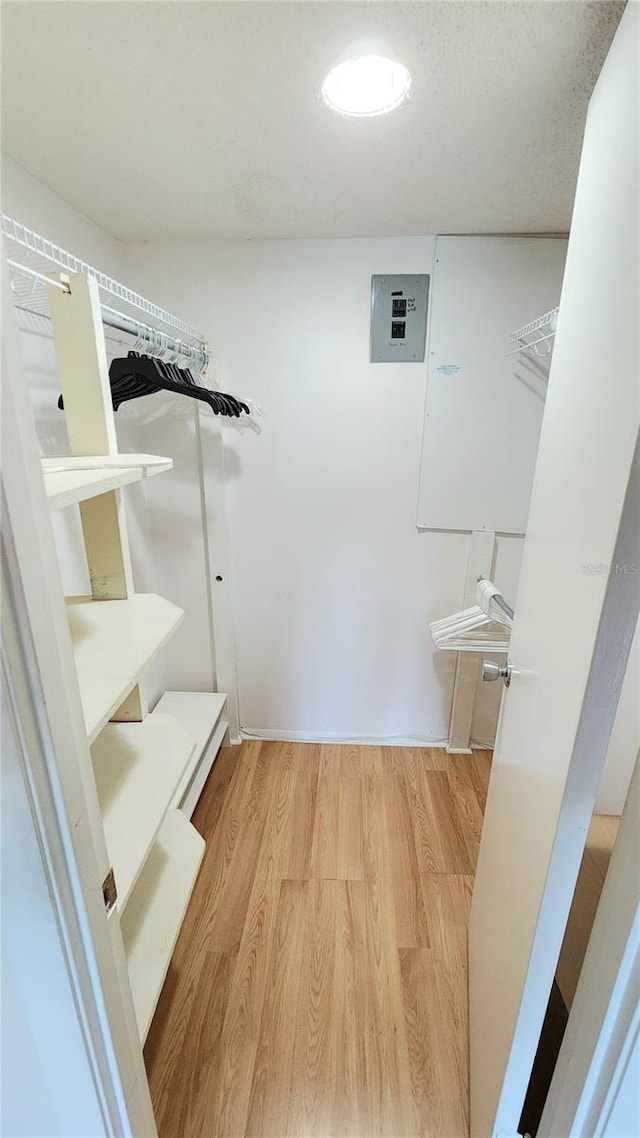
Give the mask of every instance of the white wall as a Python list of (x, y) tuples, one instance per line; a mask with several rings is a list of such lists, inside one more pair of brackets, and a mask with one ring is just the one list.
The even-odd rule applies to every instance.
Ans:
[(530, 352), (508, 353), (512, 331), (559, 304), (567, 244), (562, 238), (479, 236), (439, 236), (436, 245), (436, 263), (427, 374), (427, 390), (417, 515), (418, 524), (425, 528), (488, 531), (521, 534), (525, 532), (546, 393), (549, 363)]
[[(414, 524), (425, 379), (424, 365), (369, 365), (368, 360), (370, 274), (381, 271), (433, 271), (433, 239), (266, 242), (201, 242), (122, 246), (7, 159), (3, 161), (3, 210), (202, 327), (215, 349), (212, 370), (222, 387), (260, 400), (265, 410), (260, 432), (226, 422), (224, 432), (234, 564), (233, 575), (242, 725), (247, 729), (298, 734), (443, 739), (447, 736), (454, 659), (433, 649), (426, 624), (461, 604), (467, 553), (466, 534), (417, 533)], [(197, 475), (198, 455), (191, 413), (164, 410), (159, 396), (117, 412), (121, 448), (154, 450), (174, 456), (176, 471), (148, 483), (153, 541), (149, 542), (143, 486), (128, 488), (127, 499), (136, 584), (139, 589), (158, 589), (186, 609), (185, 622), (166, 653), (166, 685), (206, 691), (214, 677), (206, 616), (207, 587)], [(54, 406), (58, 391), (53, 348), (29, 336), (25, 342), (43, 451), (61, 450), (65, 436), (63, 418)], [(638, 738), (634, 688), (629, 681), (611, 749), (615, 754), (600, 810), (619, 811)], [(68, 592), (85, 588), (75, 511), (60, 511), (55, 523)], [(482, 685), (477, 700), (473, 735), (488, 742), (493, 738), (500, 694), (499, 685)], [(515, 596), (521, 551), (519, 539), (501, 538), (495, 577), (507, 596)], [(213, 420), (204, 429), (220, 430)]]
[(34, 178), (3, 153), (1, 167), (2, 197), (2, 211), (33, 230), (116, 278), (121, 279), (123, 264), (123, 247), (119, 241), (68, 204), (41, 182)]
[[(264, 410), (259, 435), (246, 426), (225, 423), (224, 435), (233, 546), (233, 572), (241, 721), (244, 730), (310, 737), (443, 739), (447, 737), (454, 659), (433, 649), (427, 623), (459, 607), (462, 601), (468, 542), (466, 534), (417, 533), (415, 515), (426, 372), (424, 364), (369, 364), (370, 276), (376, 272), (433, 272), (433, 237), (388, 240), (178, 243), (128, 246), (129, 278), (202, 327), (214, 346), (213, 373), (221, 388), (259, 400)], [(515, 594), (521, 542), (502, 539), (496, 575), (509, 596)], [(476, 734), (492, 740), (500, 691), (485, 687), (477, 703)], [(158, 565), (164, 561), (172, 539), (168, 532), (161, 538)], [(185, 528), (186, 499), (177, 532)]]
[[(246, 392), (264, 404), (261, 436), (233, 424), (224, 430), (234, 558), (235, 611), (242, 724), (249, 729), (295, 733), (446, 738), (454, 661), (449, 655), (434, 653), (427, 623), (460, 605), (466, 561), (467, 536), (416, 533), (414, 521), (425, 380), (424, 365), (369, 365), (368, 358), (370, 276), (373, 271), (433, 271), (433, 239), (122, 246), (7, 159), (3, 171), (3, 210), (166, 305), (207, 331), (216, 354), (214, 366), (222, 387)], [(205, 691), (215, 680), (206, 614), (207, 596), (195, 434), (192, 414), (164, 408), (159, 397), (120, 409), (116, 417), (121, 448), (172, 454), (176, 471), (126, 493), (136, 587), (161, 591), (185, 609), (185, 622), (165, 653), (167, 686)], [(53, 345), (30, 333), (23, 337), (42, 452), (59, 453), (66, 449), (64, 418), (54, 405), (59, 391)], [(66, 592), (88, 589), (76, 509), (53, 515)], [(476, 719), (478, 737), (492, 740), (500, 692), (495, 685), (480, 691)], [(504, 538), (497, 574), (508, 595), (516, 590), (519, 545)], [(146, 528), (145, 494), (151, 505), (152, 543)], [(282, 323), (292, 315), (297, 323), (285, 337)]]
[(224, 436), (233, 543), (233, 574), (241, 723), (244, 729), (308, 736), (445, 738), (447, 732), (453, 660), (434, 652), (426, 624), (458, 604), (464, 580), (467, 538), (463, 535), (420, 534), (414, 524), (425, 375), (424, 364), (370, 365), (369, 357), (370, 274), (377, 272), (432, 272), (433, 238), (391, 240), (196, 243), (129, 246), (130, 277), (203, 328), (217, 353), (213, 371), (222, 389), (254, 398), (264, 407), (261, 432), (225, 424)]

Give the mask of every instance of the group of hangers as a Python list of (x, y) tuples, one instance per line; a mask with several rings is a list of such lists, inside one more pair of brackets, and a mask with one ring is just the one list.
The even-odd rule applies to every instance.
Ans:
[[(113, 359), (109, 369), (109, 375), (114, 412), (124, 402), (164, 390), (192, 397), (208, 404), (216, 415), (239, 417), (242, 413), (251, 414), (249, 406), (233, 396), (197, 385), (190, 371), (156, 357), (150, 357), (131, 350), (126, 357)], [(60, 409), (65, 408), (61, 395), (57, 403)]]

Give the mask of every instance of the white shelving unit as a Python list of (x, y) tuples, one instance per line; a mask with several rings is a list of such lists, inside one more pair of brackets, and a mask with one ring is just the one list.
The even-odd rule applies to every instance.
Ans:
[[(169, 693), (162, 707), (149, 713), (144, 674), (182, 620), (182, 610), (161, 596), (135, 593), (129, 551), (123, 487), (171, 469), (172, 460), (163, 456), (119, 453), (110, 390), (103, 322), (159, 351), (189, 356), (199, 366), (206, 365), (208, 349), (200, 333), (41, 238), (3, 219), (4, 233), (12, 240), (13, 282), (30, 282), (27, 289), (3, 287), (3, 408), (7, 425), (3, 466), (3, 595), (6, 586), (8, 602), (3, 608), (3, 639), (10, 662), (10, 694), (29, 735), (25, 752), (35, 832), (52, 888), (49, 892), (60, 940), (68, 954), (69, 1008), (82, 1015), (94, 1084), (105, 1087), (104, 1118), (110, 1133), (134, 1133), (157, 1138), (142, 1050), (204, 853), (204, 843), (189, 819), (219, 747), (228, 733), (227, 696), (213, 693)], [(33, 281), (37, 281), (37, 306), (55, 343), (70, 455), (41, 458), (13, 307), (33, 309)], [(78, 513), (91, 589), (88, 597), (64, 598), (50, 513), (68, 507)], [(122, 312), (100, 303), (100, 293), (117, 296)], [(216, 548), (227, 549), (217, 512)], [(22, 273), (22, 256), (30, 263), (26, 279)], [(154, 327), (139, 319), (140, 310)]]
[(145, 1041), (154, 1013), (205, 848), (205, 842), (180, 811), (174, 810), (167, 814), (157, 839), (153, 845), (121, 923), (129, 970), (137, 1022), (141, 1041)]
[(118, 887), (117, 905), (121, 913), (125, 907), (167, 812), (167, 804), (171, 802), (194, 753), (194, 741), (171, 716), (152, 714), (139, 723), (110, 723), (100, 734), (92, 748), (93, 765), (106, 839)]
[(184, 614), (177, 606), (155, 594), (137, 594), (123, 600), (97, 601), (84, 597), (67, 599), (67, 609), (87, 734), (90, 744), (124, 701), (136, 683), (141, 673), (154, 659), (180, 623)]
[(158, 456), (131, 454), (127, 455), (84, 457), (42, 458), (42, 465), (46, 494), (51, 510), (69, 506), (170, 469), (174, 466), (172, 460)]
[(62, 289), (51, 284), (49, 298), (53, 335), (57, 353), (71, 456), (42, 459), (42, 473), (49, 510), (73, 506), (79, 509), (92, 596), (66, 598), (66, 609), (101, 827), (118, 896), (111, 898), (111, 919), (119, 921), (126, 958), (126, 976), (142, 1045), (145, 1041), (204, 852), (204, 841), (188, 821), (228, 726), (222, 718), (227, 696), (208, 693), (172, 693), (149, 715), (143, 676), (185, 615), (175, 604), (156, 594), (136, 594), (133, 584), (121, 487), (172, 468), (170, 457), (118, 453), (97, 285), (93, 277), (80, 272)]

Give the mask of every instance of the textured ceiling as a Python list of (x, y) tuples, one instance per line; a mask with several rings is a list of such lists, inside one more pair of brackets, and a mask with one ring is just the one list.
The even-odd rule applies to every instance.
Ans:
[[(121, 239), (230, 238), (402, 235), (439, 232), (554, 232), (568, 229), (587, 102), (625, 4), (602, 2), (390, 2), (207, 2), (3, 2), (3, 150), (90, 218)], [(404, 61), (413, 75), (411, 99), (388, 116), (362, 120), (342, 118), (325, 107), (318, 94), (324, 73), (340, 59), (374, 50)]]

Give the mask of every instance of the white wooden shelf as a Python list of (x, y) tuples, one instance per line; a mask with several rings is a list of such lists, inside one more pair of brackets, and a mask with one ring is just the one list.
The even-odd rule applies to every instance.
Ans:
[(190, 817), (194, 809), (228, 728), (228, 724), (223, 715), (228, 697), (223, 693), (166, 692), (157, 705), (154, 714), (167, 714), (172, 716), (196, 742), (193, 753), (174, 796), (172, 806), (180, 809)]
[(148, 1032), (205, 849), (205, 842), (180, 811), (170, 811), (167, 815), (132, 894), (130, 901), (121, 919), (121, 924), (140, 1039), (143, 1044)]
[(108, 853), (114, 871), (118, 894), (117, 902), (119, 911), (123, 911), (152, 846), (194, 749), (194, 741), (172, 717), (167, 715), (149, 715), (141, 722), (107, 724), (93, 744), (92, 758)]
[(123, 486), (171, 469), (174, 464), (170, 458), (141, 454), (47, 458), (41, 460), (47, 499), (51, 509), (63, 508)]
[(137, 594), (125, 600), (94, 601), (84, 597), (67, 599), (67, 610), (86, 729), (89, 742), (93, 741), (135, 685), (141, 673), (160, 651), (182, 619), (183, 611), (169, 601), (155, 594)]
[(182, 796), (177, 799), (176, 804), (187, 817), (191, 819), (209, 774), (228, 731), (228, 723), (227, 719), (220, 719), (199, 761), (192, 760), (193, 774), (183, 790), (179, 788), (178, 794)]

